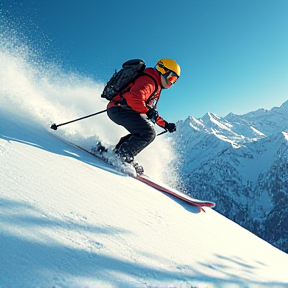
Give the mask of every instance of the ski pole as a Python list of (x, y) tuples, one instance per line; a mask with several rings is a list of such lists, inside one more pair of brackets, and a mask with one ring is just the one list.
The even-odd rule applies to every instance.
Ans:
[(79, 121), (83, 119), (85, 119), (99, 114), (103, 113), (107, 111), (107, 109), (100, 111), (86, 116), (73, 120), (60, 124), (56, 125), (54, 122), (50, 127), (51, 129), (56, 130), (57, 130), (57, 128), (63, 125), (69, 124), (74, 122)]
[(168, 130), (164, 129), (166, 130), (156, 135), (157, 136), (159, 136), (168, 132)]

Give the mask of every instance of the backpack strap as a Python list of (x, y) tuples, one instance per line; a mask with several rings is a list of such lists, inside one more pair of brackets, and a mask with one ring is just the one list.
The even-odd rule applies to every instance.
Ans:
[[(155, 94), (158, 89), (158, 84), (154, 77), (147, 73), (143, 72), (137, 76), (133, 81), (132, 83), (134, 84), (135, 81), (142, 76), (144, 76), (144, 75), (149, 77), (154, 81), (155, 87), (154, 91), (153, 92), (150, 96), (146, 101), (147, 104)], [(124, 93), (129, 92), (131, 88), (134, 85), (128, 86), (128, 87), (119, 93), (122, 100), (119, 104), (122, 104), (127, 105), (125, 98), (123, 96)]]
[(158, 90), (158, 84), (154, 77), (151, 75), (143, 72), (143, 74), (148, 76), (154, 81), (155, 87), (154, 91), (153, 92), (150, 96), (146, 101), (146, 104), (149, 103), (149, 102), (151, 99), (155, 94)]

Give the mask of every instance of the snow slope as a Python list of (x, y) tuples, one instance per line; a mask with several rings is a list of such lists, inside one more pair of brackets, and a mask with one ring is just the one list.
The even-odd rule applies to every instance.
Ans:
[(49, 131), (30, 119), (6, 111), (1, 110), (0, 135), (0, 224), (0, 288), (70, 287), (219, 287), (288, 287), (288, 255), (275, 248), (254, 235), (211, 209), (207, 208), (205, 213), (197, 213), (196, 209), (180, 201), (167, 196), (136, 180), (115, 171), (99, 160), (60, 141), (51, 135), (54, 131)]
[[(0, 226), (0, 288), (64, 288), (127, 287), (194, 287), (200, 288), (225, 287), (288, 287), (288, 256), (213, 210), (207, 208), (205, 213), (197, 213), (197, 209), (165, 195), (142, 183), (118, 172), (95, 158), (52, 137), (55, 133), (88, 147), (99, 139), (114, 144), (124, 133), (103, 116), (68, 125), (55, 132), (48, 128), (51, 122), (59, 123), (74, 119), (103, 109), (106, 103), (100, 103), (100, 92), (104, 85), (72, 73), (65, 73), (50, 63), (39, 62), (37, 52), (17, 40), (17, 33), (5, 35), (0, 31)], [(158, 179), (164, 179), (162, 173), (173, 155), (163, 136), (158, 138), (139, 158), (150, 175)], [(176, 181), (173, 176), (169, 181)]]

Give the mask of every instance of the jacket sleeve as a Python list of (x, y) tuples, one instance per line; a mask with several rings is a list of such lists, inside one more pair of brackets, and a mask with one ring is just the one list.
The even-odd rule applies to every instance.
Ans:
[(130, 91), (123, 94), (123, 99), (124, 97), (126, 101), (128, 106), (129, 106), (134, 110), (139, 113), (145, 113), (149, 110), (147, 107), (146, 102), (155, 90), (155, 84), (153, 80), (148, 76), (144, 75), (140, 77), (139, 77), (131, 87)]
[(156, 124), (161, 127), (164, 128), (165, 128), (166, 123), (167, 123), (163, 118), (158, 115), (156, 119)]

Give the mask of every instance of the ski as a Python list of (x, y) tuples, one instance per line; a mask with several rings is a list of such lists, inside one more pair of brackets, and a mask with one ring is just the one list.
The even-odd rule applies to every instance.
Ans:
[[(208, 207), (212, 208), (216, 206), (214, 202), (202, 200), (197, 199), (192, 197), (185, 193), (179, 191), (175, 189), (171, 188), (164, 184), (156, 181), (152, 179), (148, 176), (144, 174), (137, 174), (136, 172), (136, 176), (133, 176), (129, 174), (125, 173), (122, 174), (125, 175), (132, 177), (137, 180), (148, 185), (165, 194), (170, 195), (187, 203), (198, 208), (201, 211), (205, 212), (204, 207)], [(93, 152), (86, 149), (78, 145), (53, 134), (53, 136), (60, 140), (61, 141), (82, 151), (98, 159), (103, 161), (107, 164), (111, 165), (111, 167), (115, 168), (106, 158), (100, 155), (94, 154)]]
[(151, 179), (149, 176), (145, 175), (137, 175), (136, 178), (140, 181), (162, 192), (173, 196), (190, 204), (199, 208), (203, 211), (206, 211), (202, 208), (205, 207), (210, 207), (212, 208), (216, 206), (214, 202), (202, 200), (197, 199), (192, 197), (185, 193), (179, 191), (175, 189), (169, 187), (164, 184), (158, 182)]

